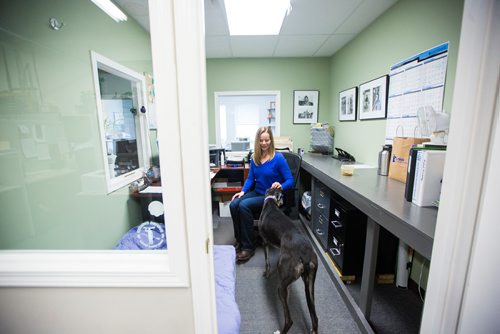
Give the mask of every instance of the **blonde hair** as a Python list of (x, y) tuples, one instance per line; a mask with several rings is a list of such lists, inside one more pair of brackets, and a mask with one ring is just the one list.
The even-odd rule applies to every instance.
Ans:
[(273, 134), (271, 128), (263, 126), (258, 129), (256, 133), (254, 144), (254, 148), (253, 159), (254, 162), (257, 166), (261, 164), (262, 151), (260, 145), (260, 136), (265, 133), (269, 133), (270, 142), (269, 153), (271, 160), (274, 156), (275, 152), (274, 139)]

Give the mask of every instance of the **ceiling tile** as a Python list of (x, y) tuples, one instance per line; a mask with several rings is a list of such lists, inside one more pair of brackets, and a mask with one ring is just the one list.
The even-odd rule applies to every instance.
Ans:
[(322, 46), (313, 56), (319, 57), (324, 56), (330, 56), (332, 55), (345, 45), (352, 39), (357, 35), (354, 34), (335, 34), (330, 36), (327, 40)]
[(230, 37), (220, 36), (206, 36), (205, 40), (206, 48), (206, 58), (228, 58), (232, 57), (231, 45), (230, 41)]
[[(285, 20), (279, 36), (236, 36), (230, 37), (223, 0), (204, 0), (205, 12), (206, 52), (207, 58), (256, 57), (284, 57), (331, 56), (348, 42), (353, 36), (357, 34), (399, 0), (291, 0), (293, 8), (292, 12)], [(148, 5), (148, 0), (114, 0), (128, 15), (136, 20), (145, 30), (149, 32)], [(334, 36), (327, 39), (319, 36)], [(323, 39), (318, 46), (318, 41)]]
[(230, 36), (231, 44), (231, 48), (233, 51), (233, 57), (272, 57), (279, 36)]
[(358, 34), (371, 23), (379, 16), (399, 0), (378, 0), (376, 1), (364, 1), (356, 10), (339, 28), (335, 33), (346, 34)]
[(320, 48), (324, 42), (328, 39), (328, 35), (311, 35), (307, 36), (280, 36), (274, 53), (274, 57), (310, 57), (314, 55)]
[(311, 34), (315, 35), (330, 34), (334, 32), (351, 14), (363, 0), (352, 0), (348, 1), (342, 0), (296, 0), (291, 2), (293, 7), (291, 14), (285, 18), (280, 34), (283, 35), (307, 35)]

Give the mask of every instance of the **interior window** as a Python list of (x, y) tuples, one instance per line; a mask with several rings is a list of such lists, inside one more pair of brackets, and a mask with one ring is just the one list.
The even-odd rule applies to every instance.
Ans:
[(261, 126), (268, 126), (273, 130), (274, 136), (279, 136), (279, 92), (250, 92), (222, 93), (216, 93), (216, 114), (217, 144), (227, 150), (236, 151), (243, 151), (251, 149), (253, 146), (256, 129)]
[(94, 69), (94, 79), (96, 86), (97, 107), (101, 131), (101, 137), (108, 193), (116, 190), (142, 177), (149, 164), (150, 154), (147, 131), (147, 122), (145, 118), (145, 78), (140, 74), (134, 72), (94, 52), (92, 58)]

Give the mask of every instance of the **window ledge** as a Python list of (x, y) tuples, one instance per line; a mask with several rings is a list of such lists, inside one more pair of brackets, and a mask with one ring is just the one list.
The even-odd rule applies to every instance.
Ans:
[(187, 287), (188, 278), (177, 274), (172, 270), (168, 251), (19, 251), (1, 251), (0, 256), (0, 287), (7, 287)]

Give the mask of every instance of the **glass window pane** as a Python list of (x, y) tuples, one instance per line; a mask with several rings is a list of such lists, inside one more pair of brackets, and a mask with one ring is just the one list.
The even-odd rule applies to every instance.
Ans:
[[(128, 185), (108, 194), (106, 175), (127, 175), (124, 171), (140, 165), (143, 158), (144, 165), (159, 165), (155, 128), (140, 127), (148, 120), (149, 112), (142, 114), (138, 105), (139, 87), (103, 68), (98, 83), (94, 82), (90, 49), (142, 75), (153, 78), (149, 32), (132, 19), (117, 23), (90, 1), (82, 0), (50, 2), (33, 0), (3, 1), (0, 13), (0, 172), (0, 250), (19, 249), (93, 250), (112, 249), (120, 243), (150, 249), (157, 232), (164, 237), (163, 215), (157, 211), (153, 215), (148, 208), (150, 202), (161, 201), (161, 194), (148, 197), (130, 196)], [(99, 87), (107, 120), (106, 141), (101, 140), (101, 126), (97, 113), (96, 87)], [(154, 109), (154, 95), (149, 84), (148, 100), (144, 102), (145, 110)], [(50, 27), (49, 18), (55, 18), (60, 25)], [(150, 171), (155, 180), (159, 181), (156, 168), (156, 176)], [(158, 225), (142, 225), (151, 221)], [(144, 10), (149, 10), (145, 1)]]

